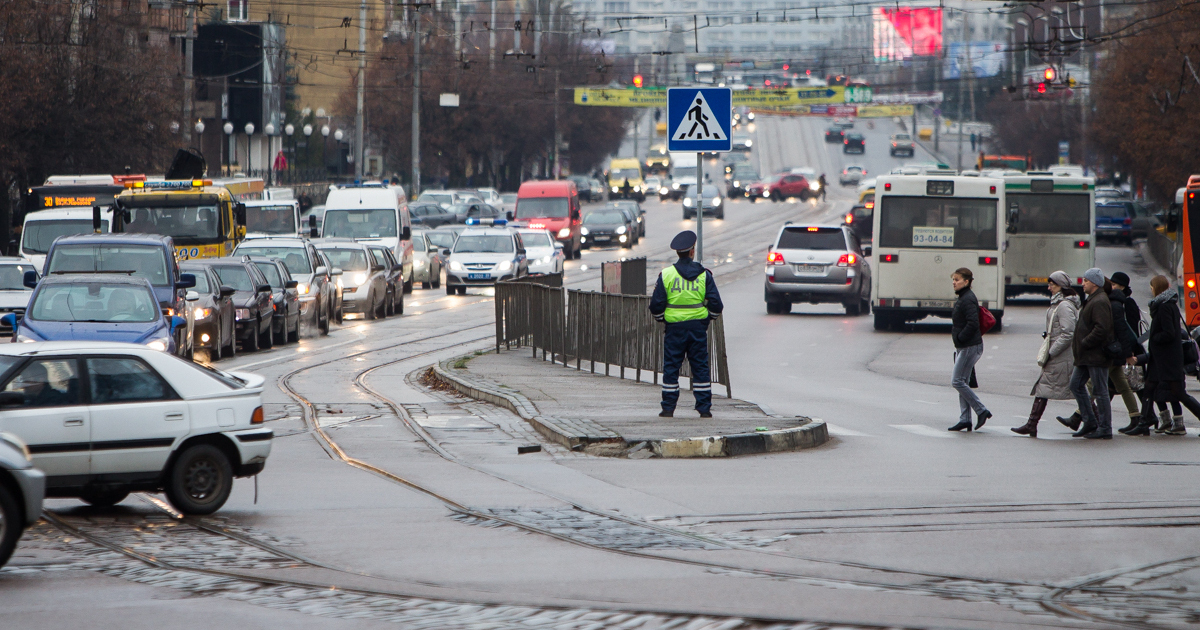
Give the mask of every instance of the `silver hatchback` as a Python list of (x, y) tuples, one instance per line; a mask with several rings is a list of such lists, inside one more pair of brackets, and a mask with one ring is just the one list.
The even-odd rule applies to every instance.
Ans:
[(870, 247), (861, 245), (853, 231), (846, 226), (814, 225), (794, 225), (789, 223), (783, 226), (769, 252), (765, 270), (764, 297), (768, 314), (785, 314), (790, 312), (792, 303), (841, 303), (849, 316), (865, 315), (870, 311), (871, 269), (865, 258), (870, 255)]

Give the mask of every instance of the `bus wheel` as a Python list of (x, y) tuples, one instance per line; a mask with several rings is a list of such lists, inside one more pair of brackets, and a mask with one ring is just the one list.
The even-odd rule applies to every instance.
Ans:
[(1003, 324), (1002, 322), (1003, 316), (1002, 312), (1001, 314), (994, 314), (995, 322), (994, 326), (993, 326), (992, 330), (997, 331), (1001, 331)]
[(885, 331), (889, 329), (891, 325), (891, 318), (887, 315), (876, 312), (874, 315), (874, 329), (878, 331)]

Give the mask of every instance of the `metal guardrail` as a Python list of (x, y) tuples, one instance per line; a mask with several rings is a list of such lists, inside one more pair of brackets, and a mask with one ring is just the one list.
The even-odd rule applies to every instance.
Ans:
[(1147, 240), (1147, 246), (1150, 254), (1161, 267), (1173, 275), (1177, 269), (1181, 255), (1177, 232), (1168, 234), (1161, 233), (1156, 230), (1150, 230)]
[[(593, 374), (601, 364), (607, 376), (616, 368), (621, 378), (625, 378), (627, 369), (635, 380), (641, 380), (643, 371), (651, 373), (655, 384), (659, 382), (663, 356), (664, 324), (654, 320), (648, 310), (650, 297), (565, 289), (561, 287), (561, 275), (534, 277), (496, 283), (496, 349), (529, 346), (535, 358), (549, 359), (582, 370), (586, 364)], [(723, 320), (719, 318), (709, 324), (710, 382), (725, 385), (727, 398), (731, 393)], [(685, 361), (680, 375), (690, 378), (690, 365)]]

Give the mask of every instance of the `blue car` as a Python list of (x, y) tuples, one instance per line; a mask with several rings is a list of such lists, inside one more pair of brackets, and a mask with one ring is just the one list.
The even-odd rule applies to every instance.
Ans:
[(1096, 219), (1095, 234), (1096, 240), (1109, 239), (1127, 244), (1132, 246), (1134, 237), (1134, 228), (1133, 224), (1137, 214), (1133, 203), (1129, 201), (1107, 201), (1096, 204)]
[(152, 286), (146, 278), (114, 274), (52, 275), (42, 279), (34, 291), (24, 317), (18, 320), (15, 314), (4, 315), (3, 320), (14, 328), (13, 342), (65, 341), (104, 341), (134, 343), (173, 354), (176, 350), (175, 328), (187, 322), (180, 316), (167, 317), (160, 308)]

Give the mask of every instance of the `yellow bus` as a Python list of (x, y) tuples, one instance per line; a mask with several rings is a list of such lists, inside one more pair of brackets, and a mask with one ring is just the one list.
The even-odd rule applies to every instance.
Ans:
[(160, 234), (172, 237), (179, 259), (222, 257), (231, 255), (235, 248), (246, 236), (245, 209), (241, 199), (262, 198), (262, 181), (246, 179), (226, 180), (216, 183), (212, 180), (194, 180), (126, 182), (126, 190), (117, 196), (113, 232)]

